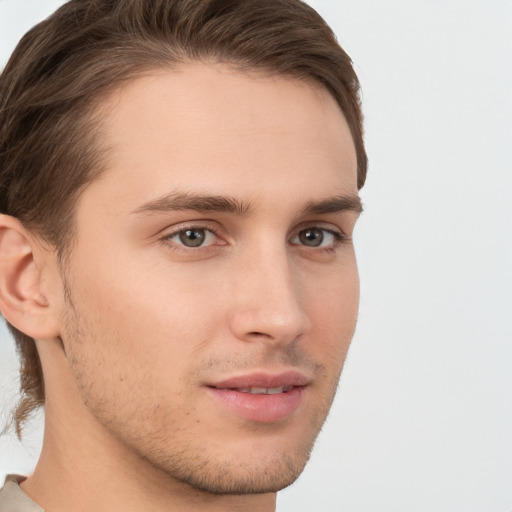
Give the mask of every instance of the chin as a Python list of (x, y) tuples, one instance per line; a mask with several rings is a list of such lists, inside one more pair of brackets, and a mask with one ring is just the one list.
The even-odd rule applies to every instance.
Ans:
[(278, 460), (258, 464), (250, 463), (246, 466), (239, 463), (218, 465), (207, 470), (200, 471), (190, 472), (180, 481), (205, 493), (219, 495), (241, 495), (275, 493), (287, 487), (296, 481), (302, 472), (309, 457), (309, 452), (306, 458), (302, 457), (284, 455)]
[[(144, 457), (153, 465), (173, 480), (208, 494), (221, 495), (241, 495), (275, 493), (291, 485), (300, 475), (309, 459), (313, 442), (284, 447), (280, 450), (261, 450), (255, 449), (243, 454), (227, 444), (222, 452), (214, 454), (207, 449), (199, 453), (190, 451), (180, 454), (174, 453), (168, 457), (162, 456), (161, 451), (158, 457)], [(255, 441), (254, 445), (257, 449), (259, 443)]]

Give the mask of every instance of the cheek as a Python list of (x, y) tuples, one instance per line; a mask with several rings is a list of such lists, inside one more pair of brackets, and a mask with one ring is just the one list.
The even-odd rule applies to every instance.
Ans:
[[(171, 339), (169, 331), (158, 325), (158, 319), (136, 316), (128, 308), (123, 310), (121, 302), (100, 312), (95, 303), (91, 310), (83, 303), (68, 311), (66, 322), (68, 329), (64, 340), (72, 373), (80, 389), (81, 396), (85, 404), (99, 422), (129, 436), (133, 429), (149, 433), (172, 427), (179, 417), (193, 417), (192, 410), (184, 390), (189, 388), (194, 376), (193, 367), (194, 360), (189, 340), (182, 337)], [(104, 294), (101, 303), (109, 296)]]
[[(80, 318), (71, 318), (66, 321), (67, 326), (78, 326), (67, 337), (72, 341), (71, 354), (77, 350), (81, 366), (86, 367), (93, 375), (95, 382), (111, 383), (110, 390), (130, 386), (134, 388), (128, 394), (151, 390), (151, 395), (176, 393), (194, 379), (198, 358), (212, 339), (221, 321), (218, 311), (221, 303), (215, 287), (201, 287), (199, 294), (196, 277), (158, 266), (140, 265), (136, 268), (119, 265), (117, 269), (104, 267), (98, 272), (77, 274), (72, 284), (71, 295), (76, 298), (75, 308)], [(79, 344), (73, 338), (81, 337), (83, 341)], [(85, 377), (87, 373), (85, 368), (79, 371)]]
[(204, 282), (204, 278), (188, 269), (149, 261), (134, 257), (124, 265), (119, 264), (96, 273), (83, 276), (79, 283), (79, 294), (88, 308), (92, 317), (96, 317), (100, 323), (111, 325), (117, 332), (125, 333), (127, 337), (149, 348), (152, 343), (160, 343), (169, 344), (171, 337), (180, 339), (184, 337), (197, 336), (200, 340), (205, 329), (212, 324), (212, 320), (215, 316), (212, 305), (220, 303), (215, 289)]
[(347, 263), (336, 272), (331, 273), (326, 279), (319, 280), (316, 286), (310, 286), (307, 291), (309, 314), (315, 339), (310, 345), (310, 350), (328, 364), (341, 368), (354, 333), (356, 325), (359, 303), (359, 278), (355, 258)]

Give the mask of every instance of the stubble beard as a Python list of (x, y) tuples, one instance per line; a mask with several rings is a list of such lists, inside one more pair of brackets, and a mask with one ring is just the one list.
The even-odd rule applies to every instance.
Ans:
[[(116, 408), (116, 396), (107, 396), (104, 390), (110, 388), (91, 379), (90, 365), (82, 347), (91, 342), (98, 343), (98, 339), (90, 339), (90, 334), (95, 332), (88, 324), (86, 317), (80, 313), (72, 299), (70, 288), (66, 287), (65, 335), (68, 341), (68, 360), (85, 405), (106, 429), (140, 459), (141, 467), (149, 465), (170, 479), (202, 493), (216, 495), (241, 495), (275, 493), (292, 484), (300, 475), (309, 459), (316, 439), (326, 418), (337, 389), (339, 373), (323, 402), (316, 407), (314, 416), (307, 427), (310, 433), (299, 444), (295, 444), (292, 453), (283, 451), (265, 460), (259, 460), (255, 457), (243, 460), (226, 451), (221, 458), (208, 456), (208, 446), (194, 439), (194, 435), (185, 436), (180, 428), (172, 429), (164, 427), (173, 421), (160, 420), (160, 427), (152, 430), (146, 418), (142, 417), (135, 421), (133, 415), (128, 422)], [(101, 339), (101, 343), (109, 343), (108, 336)], [(170, 432), (179, 434), (178, 439), (174, 439)], [(273, 428), (262, 424), (261, 429)], [(111, 380), (110, 386), (116, 386)]]
[[(205, 494), (220, 495), (243, 495), (275, 493), (293, 484), (303, 471), (309, 459), (317, 437), (325, 421), (329, 407), (323, 411), (316, 411), (322, 416), (312, 419), (311, 434), (300, 443), (295, 445), (293, 451), (282, 451), (270, 459), (262, 460), (256, 456), (248, 459), (241, 459), (226, 452), (222, 458), (217, 457), (213, 458), (209, 457), (206, 447), (193, 442), (185, 443), (179, 449), (175, 446), (169, 451), (162, 451), (163, 443), (158, 441), (157, 435), (141, 446), (132, 440), (129, 446), (153, 467), (175, 480), (193, 489)], [(332, 393), (331, 403), (336, 389)]]

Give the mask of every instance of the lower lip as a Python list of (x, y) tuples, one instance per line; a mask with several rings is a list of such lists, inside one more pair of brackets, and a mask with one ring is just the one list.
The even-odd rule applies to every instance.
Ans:
[(235, 414), (245, 419), (256, 422), (265, 423), (271, 423), (286, 419), (294, 413), (301, 404), (304, 387), (296, 387), (286, 393), (270, 394), (253, 394), (245, 392), (241, 392), (231, 389), (223, 389), (208, 387), (209, 393)]

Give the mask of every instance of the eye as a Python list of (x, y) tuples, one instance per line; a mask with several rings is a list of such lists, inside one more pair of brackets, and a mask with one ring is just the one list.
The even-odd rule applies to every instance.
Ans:
[(337, 244), (335, 243), (342, 240), (342, 235), (337, 232), (318, 227), (311, 227), (300, 231), (297, 235), (292, 238), (291, 243), (299, 245), (303, 245), (309, 247), (332, 247)]
[(191, 227), (179, 231), (166, 237), (167, 240), (179, 245), (189, 248), (195, 248), (214, 244), (217, 237), (213, 232), (208, 229), (202, 228)]

